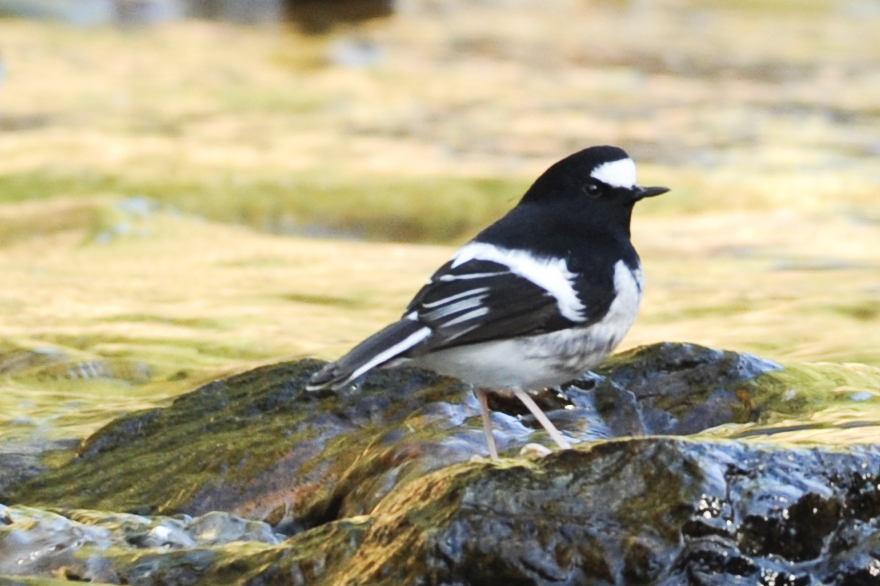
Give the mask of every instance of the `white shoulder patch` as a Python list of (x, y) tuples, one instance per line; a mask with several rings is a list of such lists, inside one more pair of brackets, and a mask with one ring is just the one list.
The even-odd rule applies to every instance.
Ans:
[(472, 260), (481, 260), (494, 262), (507, 266), (510, 272), (526, 279), (543, 288), (556, 299), (560, 313), (570, 321), (579, 322), (586, 320), (583, 314), (585, 307), (578, 297), (573, 285), (574, 274), (569, 271), (565, 259), (535, 257), (527, 251), (501, 248), (488, 243), (472, 242), (459, 250), (453, 258), (452, 269)]
[(626, 158), (615, 161), (604, 163), (593, 170), (590, 176), (612, 187), (627, 188), (633, 188), (636, 184), (636, 167), (634, 161), (630, 158)]

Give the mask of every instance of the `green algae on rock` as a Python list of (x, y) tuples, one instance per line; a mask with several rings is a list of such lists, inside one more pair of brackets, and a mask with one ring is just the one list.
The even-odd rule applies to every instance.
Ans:
[[(396, 486), (369, 514), (329, 522), (298, 534), (278, 545), (253, 543), (180, 548), (96, 547), (91, 546), (54, 554), (61, 567), (43, 550), (36, 556), (46, 574), (60, 570), (72, 577), (138, 585), (157, 584), (256, 585), (275, 584), (353, 585), (442, 584), (480, 585), (499, 582), (528, 585), (594, 584), (678, 586), (688, 584), (759, 583), (762, 576), (774, 576), (783, 584), (869, 584), (880, 552), (880, 447), (856, 445), (847, 450), (656, 437), (605, 441), (538, 459), (461, 463)], [(106, 514), (81, 512), (67, 515), (106, 535), (108, 529), (97, 527)], [(17, 514), (40, 515), (32, 509), (17, 508)]]
[[(311, 360), (267, 366), (208, 384), (159, 409), (149, 409), (118, 418), (83, 442), (75, 456), (6, 484), (0, 502), (28, 505), (5, 509), (36, 521), (0, 525), (0, 559), (35, 575), (135, 584), (478, 584), (500, 579), (519, 584), (646, 584), (680, 586), (695, 576), (727, 576), (735, 582), (774, 574), (787, 583), (847, 583), (871, 575), (880, 556), (880, 452), (870, 444), (879, 419), (880, 373), (869, 366), (824, 364), (783, 366), (754, 356), (693, 345), (664, 343), (623, 352), (595, 373), (537, 397), (555, 424), (579, 446), (538, 460), (516, 458), (494, 463), (468, 461), (486, 449), (476, 399), (465, 384), (424, 371), (405, 369), (371, 373), (360, 386), (335, 394), (305, 393), (304, 382), (322, 364)], [(508, 456), (545, 435), (515, 402), (498, 393), (492, 400), (498, 444)], [(219, 521), (243, 541), (212, 542)], [(689, 440), (660, 437), (613, 438), (656, 434), (692, 434)], [(201, 541), (187, 533), (202, 524)], [(126, 539), (112, 538), (114, 526)]]
[[(460, 431), (465, 440), (440, 435), (450, 425), (446, 415), (453, 411), (458, 422), (467, 418), (477, 406), (467, 404), (467, 389), (459, 383), (423, 372), (392, 372), (365, 384), (361, 393), (338, 397), (317, 395), (303, 391), (305, 379), (319, 366), (314, 360), (266, 367), (210, 384), (179, 398), (168, 408), (147, 410), (117, 419), (83, 443), (75, 459), (8, 496), (5, 500), (59, 506), (161, 514), (203, 514), (216, 509), (236, 511), (253, 518), (274, 520), (291, 531), (326, 522), (329, 516), (361, 507), (334, 498), (336, 483), (344, 476), (359, 484), (356, 471), (365, 454), (376, 455), (380, 465), (391, 463), (391, 469), (372, 480), (381, 482), (379, 494), (389, 491), (398, 478), (406, 478), (468, 458), (474, 452), (478, 429)], [(440, 440), (433, 456), (420, 451), (418, 445), (432, 438)], [(441, 414), (422, 410), (423, 406), (437, 406), (438, 398), (453, 402), (440, 404)], [(413, 437), (418, 442), (413, 447), (401, 441)], [(421, 455), (414, 467), (408, 462)]]
[[(19, 559), (35, 559), (21, 569), (38, 575), (134, 584), (476, 584), (500, 580), (521, 584), (647, 584), (679, 586), (705, 575), (750, 581), (774, 574), (786, 583), (847, 583), (873, 574), (880, 551), (880, 453), (876, 445), (846, 445), (839, 436), (824, 436), (832, 446), (817, 446), (816, 434), (835, 427), (826, 414), (851, 409), (839, 432), (872, 430), (877, 424), (878, 370), (856, 365), (780, 365), (757, 357), (684, 344), (664, 343), (622, 353), (597, 372), (538, 398), (559, 428), (581, 446), (537, 460), (521, 458), (492, 463), (467, 461), (485, 449), (477, 402), (466, 385), (424, 371), (403, 369), (370, 374), (359, 388), (324, 395), (304, 392), (304, 382), (321, 364), (311, 360), (267, 366), (206, 385), (162, 409), (150, 409), (119, 418), (82, 443), (75, 457), (3, 491), (0, 501), (47, 507), (47, 513), (21, 506), (5, 509), (54, 522), (3, 523), (0, 551), (15, 569)], [(518, 417), (518, 405), (499, 394), (494, 397), (497, 441), (505, 453), (514, 454), (527, 442), (547, 440), (528, 417)], [(212, 542), (219, 523), (243, 542)], [(664, 437), (610, 438), (660, 433), (694, 434), (691, 440)], [(811, 442), (814, 446), (794, 447), (791, 441)], [(177, 515), (177, 521), (144, 515)], [(127, 538), (113, 540), (113, 527)], [(724, 440), (739, 435), (751, 441)], [(279, 544), (275, 532), (289, 538)]]
[[(486, 451), (476, 401), (466, 385), (423, 371), (402, 369), (369, 375), (359, 390), (321, 396), (303, 391), (304, 382), (320, 363), (309, 360), (268, 366), (211, 383), (174, 401), (169, 407), (138, 412), (117, 419), (83, 442), (75, 458), (3, 493), (4, 502), (44, 506), (99, 509), (150, 514), (204, 514), (216, 509), (270, 522), (286, 535), (339, 519), (368, 513), (396, 486)], [(843, 405), (856, 409), (839, 432), (849, 439), (854, 431), (864, 433), (877, 425), (880, 378), (874, 369), (832, 365), (793, 365), (785, 368), (757, 357), (684, 344), (663, 343), (620, 354), (597, 372), (564, 389), (567, 399), (552, 391), (538, 397), (558, 427), (575, 442), (643, 434), (702, 434), (712, 437), (774, 438), (785, 431), (787, 440), (811, 441), (818, 427), (827, 434), (834, 424), (822, 415)], [(514, 455), (525, 443), (547, 440), (529, 418), (504, 413), (513, 403), (498, 395), (493, 401), (497, 441), (502, 451)], [(791, 428), (806, 429), (802, 437), (792, 437)]]

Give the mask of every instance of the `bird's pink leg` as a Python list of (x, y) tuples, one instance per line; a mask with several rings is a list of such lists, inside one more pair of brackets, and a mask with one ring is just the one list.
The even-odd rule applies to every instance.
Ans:
[(498, 460), (498, 454), (495, 442), (492, 428), (491, 417), (487, 401), (487, 391), (483, 389), (476, 389), (475, 392), (479, 400), (481, 408), (481, 413), (484, 430), (486, 437), (490, 455), (493, 460)]
[(513, 392), (530, 411), (541, 424), (558, 446), (563, 449), (571, 449), (572, 446), (569, 443), (547, 417), (534, 401), (528, 393), (522, 390), (514, 390)]

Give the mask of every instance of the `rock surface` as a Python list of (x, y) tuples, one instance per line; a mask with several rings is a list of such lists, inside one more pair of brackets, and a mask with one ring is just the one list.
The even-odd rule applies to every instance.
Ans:
[[(880, 393), (880, 374), (874, 369), (836, 365), (780, 366), (757, 357), (682, 344), (659, 344), (618, 355), (595, 374), (538, 398), (559, 428), (579, 447), (538, 459), (472, 460), (473, 454), (486, 452), (476, 400), (465, 385), (418, 370), (389, 371), (369, 376), (360, 389), (321, 395), (303, 392), (303, 383), (320, 364), (316, 360), (274, 365), (215, 382), (176, 400), (171, 406), (121, 417), (85, 441), (71, 460), (4, 491), (0, 501), (13, 506), (0, 510), (0, 574), (41, 575), (130, 584), (548, 584), (778, 584), (856, 586), (880, 580), (880, 446), (801, 446), (721, 439), (741, 436), (769, 440), (782, 430), (828, 431), (821, 414), (830, 409), (871, 407)], [(498, 394), (492, 398), (497, 441), (506, 455), (515, 456), (526, 443), (548, 440), (515, 401)], [(220, 540), (192, 537), (193, 516), (219, 523), (197, 535), (234, 535)], [(250, 522), (260, 529), (236, 534), (228, 528)], [(694, 439), (627, 436), (698, 434)], [(857, 424), (868, 431), (878, 422), (866, 415)], [(168, 540), (150, 538), (158, 526)]]
[(129, 579), (116, 572), (110, 551), (119, 556), (120, 551), (142, 549), (168, 552), (173, 550), (207, 548), (245, 541), (254, 544), (279, 544), (283, 538), (274, 533), (269, 525), (220, 512), (213, 512), (197, 518), (144, 517), (137, 515), (78, 510), (60, 513), (20, 506), (10, 507), (0, 505), (0, 574), (59, 575), (69, 579), (115, 583)]
[[(558, 452), (543, 459), (459, 464), (421, 477), (392, 491), (370, 514), (332, 521), (272, 546), (273, 534), (263, 523), (249, 536), (240, 529), (246, 522), (234, 519), (232, 536), (263, 542), (236, 545), (214, 538), (197, 542), (192, 527), (206, 521), (179, 521), (73, 511), (64, 516), (18, 507), (1, 510), (0, 570), (9, 572), (21, 558), (29, 560), (24, 569), (30, 573), (120, 584), (490, 584), (655, 584), (665, 586), (695, 584), (875, 584), (880, 566), (880, 446), (853, 448), (846, 453), (820, 448), (783, 449), (740, 442), (704, 442), (666, 437), (598, 442), (589, 449)], [(231, 521), (225, 516), (212, 522), (220, 527)]]

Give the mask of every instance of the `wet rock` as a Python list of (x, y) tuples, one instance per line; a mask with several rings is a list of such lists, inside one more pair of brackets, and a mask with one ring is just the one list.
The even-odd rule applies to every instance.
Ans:
[(74, 379), (91, 380), (100, 379), (124, 381), (134, 384), (143, 384), (150, 381), (152, 376), (151, 367), (146, 363), (121, 360), (88, 360), (86, 361), (72, 361), (65, 363), (52, 365), (36, 370), (35, 376), (40, 378), (57, 379)]
[(0, 375), (18, 375), (29, 374), (39, 379), (107, 379), (123, 381), (135, 384), (148, 383), (152, 376), (151, 367), (144, 362), (134, 362), (122, 359), (81, 359), (56, 348), (48, 347), (24, 348), (8, 343), (0, 344)]
[(45, 456), (50, 453), (68, 453), (73, 451), (79, 443), (75, 440), (37, 440), (28, 442), (7, 442), (0, 444), (0, 495), (4, 494), (6, 490), (47, 472), (50, 468), (44, 461)]
[(65, 353), (58, 349), (50, 347), (29, 349), (25, 349), (6, 345), (8, 346), (0, 349), (0, 374), (13, 374), (36, 367), (42, 367), (71, 359)]
[[(337, 519), (368, 513), (397, 485), (487, 451), (476, 400), (467, 385), (420, 370), (396, 370), (372, 374), (359, 389), (320, 394), (304, 392), (304, 383), (320, 364), (314, 360), (269, 366), (209, 384), (176, 400), (169, 408), (148, 410), (119, 418), (84, 441), (73, 461), (0, 495), (8, 503), (102, 509), (150, 514), (202, 515), (218, 509), (271, 523), (289, 535)], [(575, 443), (605, 437), (663, 433), (694, 433), (729, 422), (749, 423), (817, 404), (814, 399), (803, 399), (805, 384), (793, 371), (757, 357), (684, 344), (659, 344), (621, 354), (595, 375), (563, 390), (544, 392), (537, 398), (553, 421)], [(527, 443), (541, 441), (553, 445), (520, 404), (499, 394), (491, 398), (496, 438), (502, 452), (514, 456)], [(818, 372), (808, 372), (814, 393), (825, 393), (845, 382), (852, 388), (860, 373), (823, 380)], [(880, 386), (880, 377), (862, 376), (863, 380)]]
[[(419, 370), (396, 370), (369, 375), (360, 388), (321, 394), (304, 392), (304, 382), (321, 364), (314, 360), (272, 365), (206, 385), (169, 405), (119, 418), (82, 443), (74, 459), (0, 494), (1, 501), (80, 512), (62, 514), (80, 534), (63, 524), (59, 545), (95, 531), (96, 538), (33, 571), (43, 575), (64, 565), (71, 577), (142, 584), (189, 583), (284, 584), (485, 584), (502, 580), (518, 584), (855, 584), (880, 569), (880, 449), (873, 445), (816, 448), (717, 440), (718, 436), (772, 439), (777, 430), (826, 424), (816, 414), (847, 404), (870, 409), (880, 391), (880, 375), (874, 368), (834, 365), (781, 366), (757, 357), (684, 344), (661, 344), (626, 352), (589, 377), (537, 397), (562, 431), (581, 446), (542, 458), (473, 462), (472, 455), (487, 451), (473, 391), (456, 381)], [(499, 393), (491, 398), (498, 445), (510, 456), (532, 441), (551, 442), (517, 403)], [(112, 526), (126, 527), (124, 543), (101, 532), (94, 515), (115, 515)], [(653, 437), (620, 440), (613, 437), (660, 433), (705, 435), (694, 440)], [(869, 400), (852, 403), (849, 396), (868, 393)], [(272, 545), (275, 533), (290, 537), (283, 543)], [(213, 515), (235, 515), (235, 524)], [(120, 513), (83, 513), (84, 508)], [(235, 547), (229, 541), (260, 545)]]
[[(880, 509), (852, 504), (876, 502), (880, 488), (880, 446), (862, 446), (843, 451), (825, 448), (793, 448), (726, 441), (711, 442), (669, 438), (640, 438), (602, 442), (542, 458), (458, 464), (399, 485), (377, 504), (369, 514), (328, 522), (274, 545), (271, 539), (243, 547), (203, 539), (199, 525), (224, 524), (212, 518), (184, 521), (80, 511), (59, 515), (17, 506), (0, 511), (0, 518), (11, 518), (13, 523), (0, 526), (0, 572), (8, 572), (9, 563), (28, 557), (30, 572), (57, 572), (60, 567), (71, 577), (134, 584), (486, 584), (651, 584), (669, 586), (700, 584), (870, 584), (880, 565)], [(188, 536), (193, 545), (131, 539), (162, 527)], [(248, 522), (238, 518), (224, 523), (233, 528), (230, 539), (272, 536), (267, 527), (255, 532), (240, 531)], [(57, 547), (64, 539), (76, 538), (76, 547)]]
[[(116, 583), (128, 579), (115, 568), (114, 557), (126, 557), (126, 551), (150, 549), (154, 555), (173, 550), (204, 550), (237, 542), (249, 542), (252, 548), (260, 544), (274, 545), (281, 542), (269, 525), (220, 512), (214, 512), (198, 518), (145, 517), (136, 515), (77, 510), (61, 512), (50, 511), (21, 506), (7, 507), (0, 504), (0, 575), (59, 575), (72, 579)], [(211, 555), (215, 561), (219, 556)]]
[[(75, 508), (92, 508), (149, 514), (179, 514), (201, 515), (214, 510), (223, 510), (274, 523), (290, 533), (367, 510), (399, 482), (469, 458), (485, 448), (476, 401), (468, 389), (458, 382), (421, 371), (388, 372), (366, 381), (361, 390), (321, 396), (303, 391), (305, 381), (319, 365), (315, 360), (267, 367), (214, 383), (179, 398), (169, 408), (148, 410), (117, 419), (83, 443), (76, 459), (12, 494), (6, 494), (6, 502), (28, 502)], [(529, 436), (531, 429), (517, 425), (520, 436)]]
[(656, 434), (692, 434), (729, 422), (743, 423), (756, 419), (758, 414), (757, 406), (748, 397), (749, 382), (765, 373), (783, 370), (779, 364), (753, 355), (713, 349), (691, 344), (665, 343), (641, 348), (616, 356), (586, 379), (572, 384), (566, 392), (576, 407), (596, 411), (606, 424), (608, 436)]
[[(462, 465), (421, 478), (391, 494), (373, 512), (374, 521), (357, 552), (342, 566), (335, 578), (360, 577), (365, 583), (514, 584), (769, 584), (776, 575), (776, 584), (833, 584), (844, 576), (874, 571), (880, 544), (876, 521), (853, 534), (853, 518), (844, 505), (866, 474), (880, 480), (880, 449), (873, 445), (843, 453), (825, 449), (786, 449), (729, 442), (703, 443), (665, 437), (598, 443), (588, 450), (561, 451), (541, 460), (498, 465), (482, 464)], [(755, 524), (755, 519), (791, 518), (784, 530), (789, 538), (765, 548), (781, 531), (771, 523)], [(833, 546), (841, 537), (853, 546), (844, 552)], [(788, 500), (775, 499), (768, 508), (769, 495), (787, 494)]]

